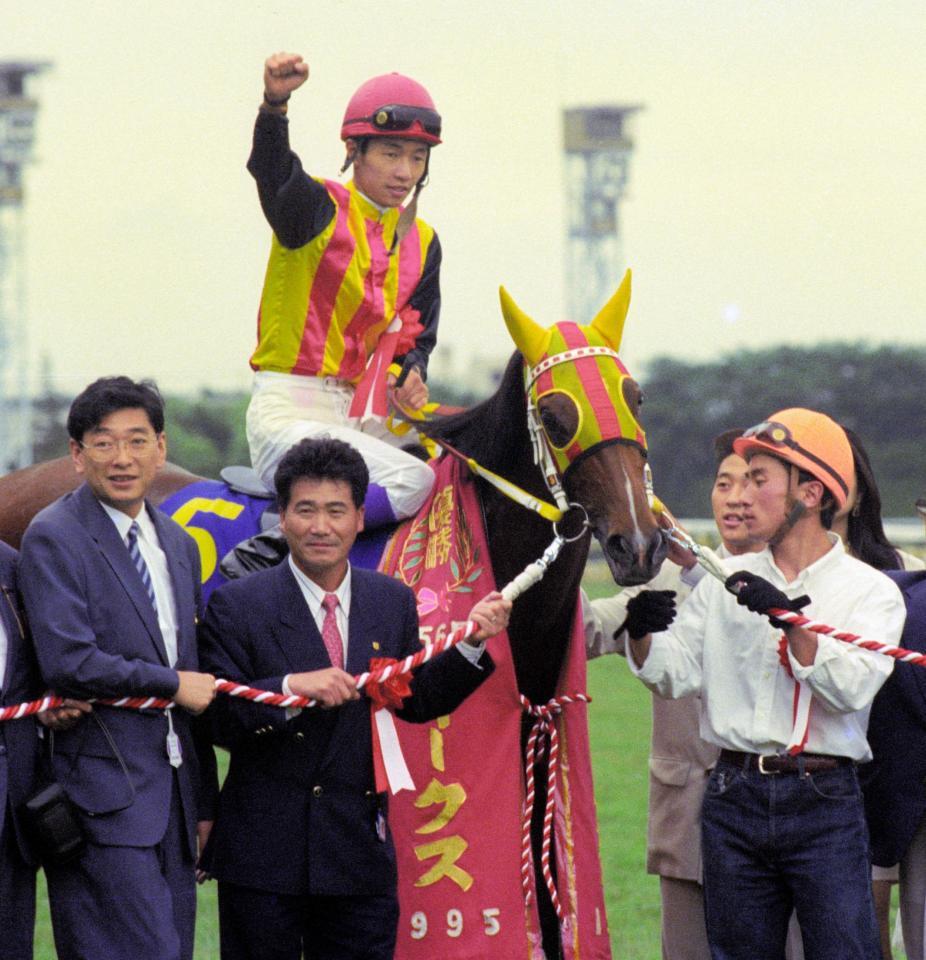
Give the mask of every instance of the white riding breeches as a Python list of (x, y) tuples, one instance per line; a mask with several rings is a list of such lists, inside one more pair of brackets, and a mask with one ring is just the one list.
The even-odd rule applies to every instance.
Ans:
[(273, 489), (273, 477), (280, 460), (293, 445), (307, 437), (329, 436), (344, 441), (358, 450), (368, 467), (371, 482), (384, 488), (397, 519), (413, 516), (424, 502), (434, 484), (434, 473), (428, 465), (396, 445), (410, 441), (391, 434), (380, 421), (367, 420), (361, 425), (358, 419), (347, 416), (355, 388), (349, 382), (329, 377), (315, 377), (260, 371), (256, 375), (246, 419), (247, 436), (253, 467), (267, 486)]

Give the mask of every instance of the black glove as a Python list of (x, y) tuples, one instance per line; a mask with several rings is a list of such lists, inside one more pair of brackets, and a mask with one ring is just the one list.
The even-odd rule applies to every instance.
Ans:
[(651, 633), (664, 631), (676, 618), (675, 591), (659, 591), (645, 590), (628, 600), (627, 613), (624, 628), (631, 639), (637, 640)]
[[(785, 593), (763, 578), (748, 571), (740, 571), (731, 575), (725, 582), (726, 589), (736, 595), (738, 604), (745, 606), (751, 611), (764, 615), (772, 608), (788, 610), (798, 613), (811, 602), (810, 597), (806, 595), (791, 599)], [(785, 629), (789, 624), (777, 618), (769, 616), (770, 623), (777, 629)]]

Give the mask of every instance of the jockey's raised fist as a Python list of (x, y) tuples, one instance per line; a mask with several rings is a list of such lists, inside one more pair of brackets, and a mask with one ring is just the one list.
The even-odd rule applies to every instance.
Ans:
[(264, 88), (266, 98), (270, 101), (280, 101), (284, 100), (307, 80), (309, 75), (309, 67), (301, 55), (283, 52), (279, 52), (267, 58), (264, 67)]

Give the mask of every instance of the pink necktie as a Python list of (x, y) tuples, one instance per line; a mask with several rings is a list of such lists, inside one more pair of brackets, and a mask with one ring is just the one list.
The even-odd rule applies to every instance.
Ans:
[(343, 644), (336, 617), (336, 610), (338, 606), (338, 598), (336, 594), (328, 593), (324, 596), (322, 604), (326, 611), (322, 627), (322, 637), (331, 662), (332, 666), (343, 669), (344, 662), (343, 655)]

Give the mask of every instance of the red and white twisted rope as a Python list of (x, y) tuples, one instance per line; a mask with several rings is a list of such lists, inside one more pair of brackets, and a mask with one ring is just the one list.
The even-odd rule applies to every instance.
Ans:
[(926, 666), (926, 655), (900, 647), (881, 642), (866, 640), (858, 635), (843, 631), (818, 621), (813, 620), (792, 611), (775, 608), (771, 608), (766, 614), (816, 633), (829, 636), (866, 650), (888, 656), (900, 661), (922, 666)]
[[(407, 674), (422, 664), (473, 635), (479, 627), (474, 621), (467, 621), (465, 625), (446, 636), (424, 646), (414, 654), (381, 668), (354, 676), (353, 678), (358, 690), (362, 690), (366, 685), (384, 682), (399, 674)], [(216, 679), (216, 690), (227, 695), (246, 699), (255, 702), (286, 708), (310, 708), (318, 705), (318, 701), (300, 696), (280, 694), (220, 679)]]
[[(765, 614), (788, 622), (819, 634), (827, 635), (866, 650), (891, 657), (901, 662), (905, 662), (926, 667), (926, 655), (897, 646), (877, 641), (866, 640), (857, 635), (805, 617), (792, 611), (772, 608)], [(730, 574), (718, 556), (709, 548), (696, 542), (689, 534), (673, 522), (673, 526), (667, 531), (672, 540), (694, 553), (699, 564), (709, 573), (722, 582), (726, 581)], [(659, 502), (659, 512), (674, 520), (663, 505)]]
[[(358, 690), (369, 684), (384, 682), (397, 674), (410, 672), (418, 666), (473, 635), (479, 627), (474, 621), (468, 622), (445, 637), (423, 646), (421, 650), (399, 662), (354, 677)], [(227, 695), (282, 708), (307, 708), (319, 705), (317, 700), (267, 691), (218, 678), (215, 682), (216, 691)], [(510, 582), (502, 588), (502, 594), (512, 602), (521, 594), (539, 581), (556, 558), (566, 541), (558, 534), (539, 559), (530, 564)], [(47, 696), (36, 700), (0, 708), (0, 722), (27, 716), (63, 705), (64, 698), (57, 696)], [(136, 709), (170, 709), (175, 705), (173, 700), (150, 697), (123, 697), (91, 700), (102, 705)]]
[[(65, 698), (57, 695), (47, 695), (42, 698), (0, 708), (0, 722), (30, 716), (43, 711), (65, 705)], [(98, 704), (133, 709), (169, 709), (174, 706), (174, 702), (168, 699), (152, 697), (123, 697), (119, 698), (99, 698), (89, 701)]]
[[(817, 633), (826, 635), (866, 650), (919, 666), (926, 666), (926, 654), (881, 642), (866, 640), (860, 636), (805, 617), (791, 611), (772, 608), (767, 614)], [(469, 620), (465, 625), (443, 638), (423, 647), (420, 651), (384, 668), (366, 672), (354, 677), (358, 690), (371, 683), (383, 682), (397, 674), (410, 672), (418, 666), (473, 635), (478, 625)], [(319, 705), (317, 700), (268, 691), (217, 678), (215, 682), (216, 691), (223, 694), (283, 708), (307, 708)], [(22, 718), (63, 705), (64, 697), (49, 695), (38, 699), (0, 708), (0, 722)], [(102, 705), (131, 709), (170, 709), (176, 704), (168, 698), (144, 697), (100, 698), (90, 701)], [(535, 711), (545, 709), (555, 702), (536, 708), (524, 699), (525, 709), (542, 720)]]
[(522, 814), (522, 845), (521, 868), (522, 885), (526, 904), (530, 903), (533, 866), (531, 835), (532, 814), (535, 800), (534, 766), (547, 754), (548, 758), (546, 794), (541, 843), (541, 872), (560, 924), (565, 918), (550, 864), (558, 771), (559, 737), (555, 721), (565, 705), (577, 702), (591, 702), (586, 694), (577, 693), (551, 699), (546, 704), (534, 705), (523, 694), (519, 697), (524, 711), (536, 718), (527, 742), (525, 761), (525, 796)]
[[(468, 621), (465, 625), (445, 637), (425, 646), (418, 652), (383, 668), (366, 672), (354, 677), (358, 690), (371, 683), (383, 682), (399, 673), (408, 673), (420, 665), (474, 634), (479, 627), (474, 621)], [(217, 692), (258, 703), (287, 708), (308, 708), (318, 705), (318, 700), (268, 691), (216, 678), (215, 687)], [(0, 722), (28, 716), (65, 704), (65, 697), (49, 695), (36, 700), (0, 708)], [(174, 700), (151, 697), (123, 697), (119, 698), (99, 698), (89, 701), (102, 705), (133, 709), (172, 709), (175, 705)]]

